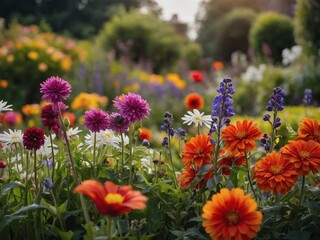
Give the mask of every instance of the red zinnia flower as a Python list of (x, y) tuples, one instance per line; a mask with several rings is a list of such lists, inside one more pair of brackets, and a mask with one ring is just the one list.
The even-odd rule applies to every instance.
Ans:
[(197, 70), (192, 70), (194, 71), (191, 71), (189, 75), (192, 80), (197, 83), (201, 83), (203, 81), (204, 77), (202, 72)]
[(193, 167), (192, 164), (188, 164), (190, 165), (185, 166), (182, 171), (180, 175), (178, 177), (178, 182), (180, 186), (181, 190), (183, 188), (188, 188), (196, 178), (197, 177), (199, 178), (198, 183), (193, 187), (196, 189), (201, 189), (206, 183), (213, 175), (212, 170), (213, 172), (213, 167), (203, 176), (197, 176), (198, 170)]
[(109, 181), (108, 181), (103, 185), (99, 182), (95, 180), (85, 180), (82, 184), (78, 185), (74, 190), (75, 192), (84, 194), (91, 198), (94, 202), (100, 214), (115, 217), (131, 211), (134, 209), (141, 210), (146, 207), (147, 197), (143, 195), (138, 191), (132, 190), (132, 186), (129, 185), (125, 186), (119, 186)]
[(261, 212), (257, 211), (257, 204), (254, 199), (251, 198), (250, 194), (245, 195), (243, 190), (239, 188), (235, 188), (230, 190), (224, 187), (220, 192), (212, 196), (212, 200), (207, 202), (203, 207), (203, 212), (202, 217), (205, 219), (202, 225), (205, 227), (205, 231), (210, 235), (212, 239), (219, 240), (251, 239), (255, 237), (258, 231), (260, 231), (260, 227), (263, 217)]
[(241, 166), (245, 165), (246, 161), (244, 153), (239, 153), (233, 154), (235, 153), (228, 153), (226, 156), (226, 150), (223, 149), (219, 154), (219, 157), (222, 157), (218, 165), (221, 169), (222, 174), (228, 176), (230, 175), (231, 171), (230, 167), (235, 166)]
[(188, 95), (187, 95), (184, 100), (186, 108), (189, 110), (197, 109), (201, 109), (203, 107), (204, 101), (202, 96), (196, 93), (192, 93)]
[(36, 149), (36, 150), (40, 148), (40, 147), (44, 145), (45, 137), (45, 133), (42, 129), (35, 127), (30, 127), (32, 128), (27, 128), (23, 134), (23, 144), (25, 148), (29, 150)]
[(7, 163), (1, 160), (0, 161), (0, 169), (6, 168), (7, 167)]
[(271, 153), (267, 154), (267, 156), (261, 159), (255, 164), (254, 171), (254, 177), (257, 181), (257, 186), (261, 189), (266, 192), (272, 191), (273, 194), (278, 193), (285, 194), (290, 191), (292, 187), (296, 182), (298, 178), (298, 174), (293, 164), (289, 161), (283, 158), (282, 155), (274, 151)]
[(319, 143), (320, 143), (320, 126), (317, 120), (316, 119), (312, 119), (305, 117), (307, 118), (303, 118), (302, 122), (299, 124), (298, 133), (298, 138), (297, 136), (296, 140), (303, 140), (307, 141), (309, 140), (313, 140)]
[(142, 127), (140, 128), (139, 129), (140, 133), (139, 135), (139, 139), (142, 140), (146, 139), (146, 140), (150, 141), (152, 136), (152, 134), (150, 130), (146, 128)]
[(197, 136), (190, 139), (190, 141), (184, 144), (184, 150), (179, 154), (182, 156), (182, 160), (184, 164), (194, 164), (196, 168), (199, 168), (204, 165), (212, 162), (212, 157), (214, 153), (214, 147), (211, 143), (210, 140), (210, 136), (206, 135), (197, 135)]
[(257, 126), (252, 120), (248, 121), (246, 118), (245, 120), (236, 122), (235, 125), (232, 124), (226, 127), (222, 132), (221, 138), (225, 141), (225, 148), (235, 153), (240, 152), (247, 152), (252, 150), (255, 149), (256, 145), (256, 140), (262, 137), (262, 133)]
[(281, 149), (281, 153), (285, 159), (293, 163), (295, 168), (298, 173), (299, 174), (304, 176), (308, 175), (311, 170), (314, 174), (318, 172), (320, 168), (320, 144), (312, 140), (308, 141), (296, 140), (298, 141), (292, 141)]

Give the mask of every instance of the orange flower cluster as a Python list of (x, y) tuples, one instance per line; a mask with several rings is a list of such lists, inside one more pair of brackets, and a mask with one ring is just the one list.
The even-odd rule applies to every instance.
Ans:
[(229, 176), (231, 172), (231, 171), (230, 167), (235, 166), (241, 166), (245, 165), (246, 162), (245, 155), (244, 153), (236, 153), (238, 154), (229, 153), (224, 149), (223, 148), (219, 154), (219, 158), (223, 158), (219, 161), (218, 167), (221, 168), (221, 173), (226, 176)]
[(250, 194), (245, 195), (243, 190), (239, 188), (235, 188), (231, 190), (224, 188), (219, 193), (212, 196), (212, 200), (207, 202), (203, 207), (203, 212), (202, 217), (205, 219), (203, 223), (206, 232), (210, 235), (212, 239), (219, 240), (247, 239), (251, 239), (255, 237), (258, 231), (260, 231), (260, 227), (263, 217), (261, 212), (257, 211), (257, 204), (254, 199), (251, 198)]
[(211, 169), (203, 176), (198, 176), (198, 172), (201, 167), (207, 164), (212, 164), (212, 159), (214, 152), (214, 147), (210, 141), (210, 136), (206, 135), (198, 135), (195, 137), (191, 138), (191, 140), (184, 144), (184, 150), (179, 154), (182, 156), (182, 160), (185, 166), (181, 173), (178, 177), (178, 181), (181, 188), (185, 188), (189, 187), (194, 180), (198, 177), (199, 181), (195, 186), (196, 189), (202, 188), (207, 181), (212, 177), (212, 173)]

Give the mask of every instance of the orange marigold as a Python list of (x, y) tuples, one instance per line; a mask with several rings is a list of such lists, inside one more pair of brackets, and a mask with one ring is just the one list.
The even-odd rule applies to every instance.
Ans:
[(272, 191), (273, 194), (278, 193), (285, 194), (290, 191), (292, 187), (296, 182), (298, 178), (298, 174), (294, 166), (291, 162), (284, 159), (280, 153), (274, 151), (266, 155), (267, 156), (262, 158), (255, 164), (254, 173), (254, 177), (257, 181), (257, 186), (261, 189), (266, 192)]
[(205, 231), (210, 235), (212, 239), (218, 240), (251, 239), (256, 236), (257, 232), (260, 231), (260, 227), (263, 217), (261, 212), (257, 211), (257, 204), (254, 199), (251, 198), (250, 194), (245, 195), (243, 190), (239, 188), (230, 189), (224, 188), (219, 193), (212, 196), (212, 200), (207, 202), (203, 207), (203, 212), (202, 217), (205, 219), (202, 225), (205, 227)]
[(203, 107), (204, 101), (202, 96), (196, 93), (192, 93), (188, 95), (187, 95), (185, 99), (185, 104), (186, 108), (190, 110), (197, 109), (201, 109)]
[(134, 209), (141, 210), (146, 207), (147, 197), (143, 195), (138, 191), (132, 190), (132, 186), (129, 185), (125, 186), (119, 186), (109, 181), (108, 181), (103, 185), (99, 182), (95, 180), (85, 180), (82, 184), (78, 185), (74, 190), (75, 192), (84, 194), (90, 197), (94, 202), (100, 214), (115, 217), (131, 211)]
[(213, 175), (212, 170), (213, 170), (213, 166), (205, 175), (197, 175), (199, 168), (198, 170), (194, 168), (191, 164), (190, 164), (183, 168), (183, 169), (181, 173), (178, 177), (178, 182), (180, 186), (181, 190), (183, 188), (188, 188), (196, 179), (196, 177), (198, 177), (197, 180), (198, 181), (196, 185), (195, 184), (194, 189), (201, 189), (206, 183)]
[(237, 154), (231, 153), (226, 153), (228, 152), (224, 149), (219, 153), (219, 157), (222, 158), (219, 162), (218, 166), (221, 168), (221, 171), (223, 175), (229, 176), (231, 172), (231, 171), (230, 167), (235, 166), (241, 166), (245, 165), (246, 162), (245, 155), (244, 153), (235, 153)]
[(151, 140), (152, 134), (150, 130), (146, 128), (142, 127), (140, 128), (139, 129), (140, 133), (139, 135), (139, 139), (142, 140), (147, 139), (149, 141)]
[(293, 163), (295, 168), (299, 175), (303, 175), (304, 176), (308, 175), (311, 170), (314, 174), (318, 172), (320, 168), (320, 144), (312, 140), (308, 141), (298, 140), (296, 141), (292, 141), (281, 149), (281, 153), (286, 160), (288, 160)]
[(227, 149), (234, 153), (241, 152), (247, 152), (252, 150), (255, 149), (256, 145), (256, 140), (262, 137), (262, 133), (257, 126), (252, 120), (248, 120), (246, 119), (241, 122), (242, 121), (238, 121), (234, 124), (232, 124), (226, 127), (222, 132), (221, 138), (225, 141), (225, 145), (226, 149)]
[(214, 147), (211, 143), (210, 140), (210, 136), (206, 135), (197, 135), (197, 136), (190, 139), (190, 141), (184, 144), (184, 150), (179, 154), (182, 156), (182, 160), (184, 164), (194, 164), (195, 168), (199, 168), (204, 165), (207, 164), (211, 163), (212, 160), (211, 160), (214, 153)]
[(315, 119), (311, 119), (306, 117), (305, 119), (304, 117), (299, 125), (298, 132), (298, 138), (297, 136), (296, 140), (304, 140), (306, 141), (311, 140), (317, 141), (315, 142), (320, 143), (320, 126), (317, 120)]

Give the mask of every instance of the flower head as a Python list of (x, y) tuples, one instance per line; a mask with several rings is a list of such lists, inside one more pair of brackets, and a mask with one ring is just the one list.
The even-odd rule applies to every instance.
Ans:
[(0, 134), (0, 142), (3, 144), (7, 145), (11, 145), (15, 143), (17, 143), (21, 144), (22, 142), (23, 135), (21, 130), (13, 130), (9, 129), (9, 132), (5, 132), (2, 134)]
[(212, 171), (213, 169), (213, 167), (204, 174), (204, 176), (198, 175), (198, 173), (199, 169), (196, 169), (192, 164), (188, 164), (188, 165), (184, 167), (181, 173), (178, 177), (177, 179), (180, 187), (181, 189), (190, 187), (191, 184), (195, 181), (197, 182), (194, 187), (194, 189), (201, 189), (213, 175)]
[(43, 126), (49, 129), (50, 130), (52, 130), (59, 127), (58, 113), (55, 110), (54, 112), (53, 106), (52, 104), (48, 104), (42, 108), (41, 113), (40, 115)]
[(147, 198), (138, 191), (132, 190), (132, 186), (119, 186), (109, 181), (108, 181), (103, 185), (99, 182), (95, 180), (85, 180), (82, 184), (78, 185), (74, 190), (75, 192), (84, 194), (90, 197), (94, 202), (100, 214), (115, 217), (131, 211), (134, 209), (141, 210), (146, 207)]
[(291, 162), (284, 159), (280, 153), (274, 151), (266, 155), (267, 156), (262, 158), (255, 164), (254, 171), (254, 177), (257, 181), (257, 186), (261, 189), (266, 192), (272, 191), (274, 194), (278, 193), (285, 194), (290, 191), (292, 187), (296, 182), (298, 178), (298, 174), (294, 166)]
[(304, 105), (306, 105), (306, 106), (311, 104), (312, 98), (312, 90), (310, 88), (306, 88), (304, 92), (304, 96), (303, 101)]
[(202, 217), (205, 219), (202, 225), (204, 226), (206, 232), (210, 235), (212, 239), (219, 240), (246, 239), (251, 239), (255, 237), (258, 231), (260, 231), (260, 227), (263, 217), (261, 212), (257, 211), (257, 203), (251, 198), (250, 194), (245, 195), (243, 190), (239, 188), (235, 188), (230, 190), (224, 187), (220, 192), (212, 196), (212, 200), (207, 202), (203, 207), (203, 212)]
[(186, 96), (184, 101), (185, 103), (186, 108), (190, 110), (195, 109), (199, 109), (203, 108), (204, 101), (202, 96), (196, 93), (191, 93)]
[(304, 140), (306, 141), (313, 140), (319, 143), (320, 143), (320, 127), (319, 123), (316, 119), (312, 119), (305, 117), (307, 118), (303, 118), (299, 125), (298, 130), (298, 138), (297, 136), (296, 140)]
[(109, 117), (109, 124), (110, 129), (119, 134), (121, 134), (129, 130), (130, 122), (119, 113), (113, 112)]
[(268, 111), (275, 111), (273, 112), (281, 111), (283, 110), (284, 94), (285, 94), (284, 90), (279, 87), (275, 87), (277, 88), (274, 88), (271, 96), (267, 106), (266, 109)]
[(40, 92), (43, 94), (42, 99), (44, 99), (56, 104), (57, 103), (68, 98), (71, 92), (71, 85), (66, 81), (61, 78), (57, 77), (49, 77), (44, 83), (40, 84)]
[(32, 127), (26, 129), (23, 134), (23, 144), (26, 149), (31, 150), (36, 149), (36, 150), (43, 146), (45, 141), (45, 132), (41, 129), (36, 127)]
[(239, 153), (233, 154), (235, 153), (228, 153), (227, 155), (227, 151), (224, 149), (219, 153), (219, 157), (223, 158), (220, 160), (218, 165), (221, 169), (222, 174), (227, 176), (230, 175), (231, 171), (230, 167), (235, 166), (241, 166), (245, 165), (246, 161), (245, 156), (243, 153)]
[(298, 140), (296, 141), (292, 141), (281, 149), (281, 153), (284, 159), (293, 163), (295, 168), (299, 175), (303, 175), (304, 176), (308, 175), (311, 170), (315, 175), (320, 169), (320, 144), (312, 140), (308, 141)]
[(102, 130), (106, 130), (109, 126), (109, 116), (107, 113), (100, 109), (92, 109), (90, 110), (85, 112), (84, 117), (84, 124), (86, 127), (88, 129), (93, 132), (98, 132)]
[(0, 169), (3, 169), (7, 167), (7, 163), (1, 160), (0, 161)]
[(193, 70), (192, 72), (191, 70), (189, 75), (190, 77), (193, 81), (193, 82), (197, 83), (201, 83), (203, 81), (204, 77), (202, 72), (197, 70)]
[(234, 153), (241, 152), (247, 152), (252, 150), (255, 149), (256, 144), (255, 141), (260, 138), (261, 138), (263, 134), (262, 133), (257, 126), (252, 120), (249, 121), (246, 119), (241, 122), (242, 121), (237, 121), (234, 125), (230, 125), (225, 128), (222, 132), (222, 136), (221, 137), (223, 141), (224, 139), (226, 146), (225, 144), (226, 149), (227, 149)]
[(13, 106), (11, 105), (7, 105), (7, 102), (2, 100), (0, 102), (0, 114), (5, 111), (12, 111), (11, 107)]
[(141, 121), (150, 114), (151, 109), (150, 109), (149, 105), (146, 100), (142, 99), (140, 95), (132, 93), (129, 92), (127, 95), (123, 94), (121, 96), (117, 97), (113, 100), (114, 105), (119, 111), (121, 115), (125, 118), (131, 123), (138, 122), (136, 121)]
[(196, 127), (204, 125), (209, 128), (210, 128), (211, 124), (211, 116), (209, 115), (204, 115), (204, 112), (200, 113), (197, 109), (193, 109), (193, 111), (190, 111), (186, 112), (190, 115), (185, 115), (180, 119), (184, 120), (183, 124), (186, 124), (190, 126), (191, 124), (195, 124)]
[(139, 139), (142, 140), (146, 140), (150, 141), (152, 136), (152, 134), (150, 130), (146, 128), (142, 127), (140, 128), (139, 129), (140, 133), (139, 135)]
[(221, 70), (223, 67), (223, 63), (220, 61), (215, 61), (212, 65), (213, 69), (217, 71)]
[(214, 146), (211, 144), (210, 139), (211, 137), (207, 135), (197, 135), (197, 136), (190, 139), (190, 141), (184, 144), (184, 150), (179, 154), (182, 156), (182, 160), (184, 164), (194, 164), (196, 168), (200, 168), (202, 166), (206, 164), (210, 164), (212, 161), (211, 159), (214, 153)]

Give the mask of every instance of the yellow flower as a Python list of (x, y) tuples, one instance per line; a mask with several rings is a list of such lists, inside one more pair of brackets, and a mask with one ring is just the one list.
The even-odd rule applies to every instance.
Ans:
[(151, 74), (149, 77), (149, 82), (151, 83), (158, 84), (162, 85), (164, 83), (164, 79), (163, 76), (154, 74)]
[(64, 57), (61, 62), (60, 64), (62, 69), (62, 70), (67, 71), (69, 71), (72, 65), (72, 59), (69, 57)]
[(39, 58), (39, 54), (35, 51), (30, 51), (27, 56), (28, 56), (29, 59), (33, 60), (37, 60)]
[(24, 105), (22, 108), (22, 112), (27, 116), (34, 115), (38, 115), (40, 112), (40, 105), (38, 104), (26, 104), (28, 105)]
[(15, 57), (11, 54), (9, 54), (6, 58), (6, 60), (8, 63), (12, 63), (14, 61)]
[(3, 88), (7, 88), (8, 86), (8, 81), (6, 80), (0, 80), (0, 87)]
[(185, 88), (186, 84), (184, 80), (182, 80), (178, 74), (174, 73), (169, 73), (166, 75), (166, 79), (170, 82), (174, 84), (177, 88), (181, 89)]
[(38, 70), (41, 72), (46, 72), (48, 68), (48, 65), (45, 63), (42, 62), (38, 64)]
[(124, 92), (128, 93), (129, 92), (134, 92), (140, 89), (140, 87), (139, 83), (135, 83), (133, 84), (128, 86), (124, 88)]
[(106, 104), (108, 100), (107, 98), (99, 95), (95, 93), (90, 94), (88, 93), (83, 92), (76, 96), (71, 104), (71, 108), (74, 110), (78, 110), (80, 109), (84, 110), (88, 110), (92, 108), (99, 108), (101, 104), (101, 106), (107, 105)]

